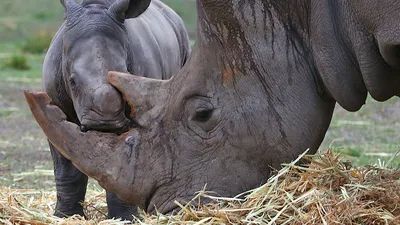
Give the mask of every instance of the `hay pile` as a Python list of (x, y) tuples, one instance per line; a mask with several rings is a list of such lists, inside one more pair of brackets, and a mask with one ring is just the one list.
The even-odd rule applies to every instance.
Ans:
[[(299, 159), (280, 170), (263, 186), (235, 198), (219, 198), (213, 197), (208, 193), (202, 190), (190, 204), (182, 205), (178, 203), (182, 208), (180, 212), (173, 216), (158, 215), (154, 216), (142, 214), (134, 223), (139, 224), (279, 224), (400, 224), (400, 169), (390, 169), (382, 165), (374, 166), (355, 167), (347, 162), (341, 162), (338, 155), (328, 150), (326, 153), (301, 157), (309, 163), (308, 168), (295, 165)], [(64, 220), (50, 216), (55, 203), (55, 193), (26, 190), (1, 189), (0, 208), (0, 223), (10, 224), (14, 223), (27, 224), (47, 224), (51, 223), (64, 224), (122, 224), (126, 222), (114, 220), (105, 220), (106, 210), (104, 201), (105, 197), (103, 192), (89, 192), (89, 196), (84, 205), (90, 220), (86, 221), (79, 217), (75, 217)], [(201, 206), (201, 201), (206, 198), (211, 199), (210, 203)]]
[(34, 225), (49, 224), (127, 224), (116, 220), (107, 220), (107, 207), (105, 201), (105, 191), (100, 191), (90, 190), (88, 193), (86, 202), (84, 204), (85, 213), (92, 220), (86, 220), (80, 216), (74, 216), (67, 219), (63, 219), (53, 216), (52, 215), (54, 211), (56, 200), (56, 192), (52, 192), (23, 189), (11, 189), (2, 187), (4, 188), (0, 188), (0, 224), (30, 224)]

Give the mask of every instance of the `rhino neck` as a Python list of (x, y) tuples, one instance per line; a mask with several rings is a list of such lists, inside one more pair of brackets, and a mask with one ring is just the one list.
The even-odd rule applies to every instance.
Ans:
[[(349, 18), (349, 14), (345, 13), (347, 9), (340, 2), (326, 1), (315, 1), (312, 12), (310, 15), (310, 39), (312, 43), (312, 47), (313, 57), (321, 78), (329, 91), (330, 95), (344, 108), (351, 111), (357, 111), (365, 102), (367, 93), (358, 63), (353, 45), (355, 44), (352, 39), (349, 32), (349, 23), (354, 18)], [(361, 27), (352, 27), (351, 29), (358, 29)]]

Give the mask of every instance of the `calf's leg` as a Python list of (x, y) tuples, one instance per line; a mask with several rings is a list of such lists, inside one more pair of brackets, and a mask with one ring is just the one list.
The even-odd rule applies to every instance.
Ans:
[(54, 146), (49, 142), (49, 143), (54, 165), (54, 171), (56, 187), (57, 195), (57, 199), (55, 211), (54, 215), (60, 217), (67, 217), (76, 214), (84, 216), (83, 208), (80, 203), (83, 202), (85, 197), (88, 177), (77, 169), (70, 161), (60, 154)]

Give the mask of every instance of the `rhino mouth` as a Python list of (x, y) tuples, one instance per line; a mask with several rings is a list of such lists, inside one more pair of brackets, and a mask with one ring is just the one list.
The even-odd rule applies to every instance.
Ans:
[(129, 130), (131, 122), (127, 118), (123, 118), (118, 120), (103, 120), (88, 118), (82, 118), (81, 123), (81, 130), (82, 132), (86, 132), (90, 130), (94, 130), (113, 133), (123, 133)]
[[(145, 208), (147, 213), (150, 213), (156, 215), (157, 213), (161, 213), (165, 215), (173, 215), (179, 212), (182, 208), (177, 204), (174, 202), (178, 202), (182, 205), (193, 204), (192, 200), (194, 196), (186, 195), (185, 194), (181, 195), (177, 195), (172, 193), (166, 194), (167, 193), (165, 188), (169, 189), (168, 188), (167, 186), (159, 186), (152, 191), (150, 197), (149, 195), (145, 206)], [(204, 200), (203, 198), (202, 201)]]
[(117, 133), (122, 133), (128, 131), (130, 127), (131, 121), (125, 117), (123, 110), (122, 112), (117, 115), (116, 117), (112, 118), (105, 118), (93, 112), (86, 115), (82, 117), (80, 121), (81, 125), (81, 130), (82, 132), (86, 132), (90, 130), (94, 130), (106, 132)]
[[(169, 202), (165, 202), (165, 204), (161, 204), (161, 205), (157, 207), (152, 203), (149, 204), (146, 211), (148, 212), (146, 213), (158, 214), (156, 213), (161, 213), (165, 215), (172, 215), (177, 213), (182, 209), (173, 201), (167, 201)], [(186, 201), (181, 200), (175, 200), (178, 202), (183, 203), (188, 201), (184, 200)], [(185, 205), (184, 203), (183, 205)]]

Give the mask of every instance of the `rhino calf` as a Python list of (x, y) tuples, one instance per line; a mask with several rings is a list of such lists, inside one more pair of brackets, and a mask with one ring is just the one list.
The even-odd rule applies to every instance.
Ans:
[[(132, 122), (129, 118), (130, 111), (120, 93), (107, 82), (107, 71), (112, 70), (125, 71), (136, 75), (159, 79), (167, 79), (178, 72), (185, 62), (191, 52), (188, 36), (182, 20), (175, 12), (163, 3), (157, 0), (84, 0), (81, 5), (74, 0), (60, 0), (65, 9), (65, 20), (53, 39), (43, 64), (43, 89), (51, 98), (53, 103), (62, 109), (67, 116), (67, 120), (78, 125), (82, 131), (95, 130), (121, 133), (129, 128)], [(50, 143), (50, 147), (54, 163), (55, 177), (57, 192), (56, 216), (69, 216), (75, 214), (84, 215), (80, 202), (84, 200), (87, 182), (87, 176), (73, 166), (71, 162), (59, 153), (55, 147)], [(120, 217), (124, 219), (131, 219), (136, 207), (122, 202), (113, 194), (107, 192), (107, 200), (109, 212), (109, 217)], [(77, 146), (77, 151), (84, 151), (81, 147)]]

